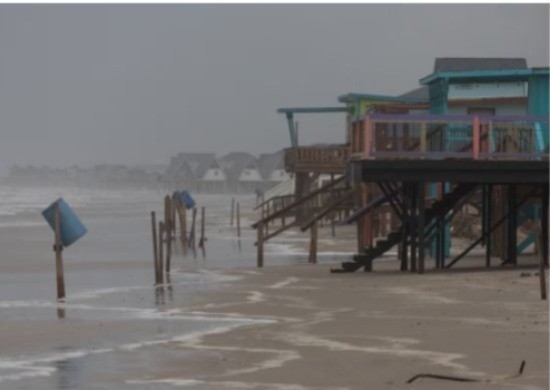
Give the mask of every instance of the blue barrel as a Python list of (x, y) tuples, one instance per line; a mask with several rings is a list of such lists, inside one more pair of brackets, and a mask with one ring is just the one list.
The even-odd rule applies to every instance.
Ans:
[(55, 231), (55, 214), (54, 212), (56, 203), (59, 207), (60, 215), (60, 223), (61, 243), (66, 247), (70, 245), (87, 233), (87, 230), (78, 217), (66, 202), (61, 198), (59, 198), (44, 210), (43, 210), (42, 214), (45, 219), (53, 230)]
[(187, 209), (190, 209), (194, 207), (195, 206), (195, 202), (188, 191), (184, 191), (182, 192), (183, 200), (184, 204), (185, 204)]

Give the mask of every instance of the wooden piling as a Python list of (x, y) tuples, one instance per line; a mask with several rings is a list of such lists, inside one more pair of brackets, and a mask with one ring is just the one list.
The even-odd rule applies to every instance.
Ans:
[(205, 242), (205, 207), (201, 207), (201, 234), (199, 242), (199, 248), (203, 248), (204, 250)]
[(166, 194), (164, 201), (164, 210), (165, 214), (164, 227), (164, 234), (166, 246), (166, 263), (165, 261), (166, 268), (166, 272), (170, 272), (171, 252), (172, 231), (173, 231), (172, 224), (173, 226), (172, 219), (172, 200), (170, 196)]
[(157, 271), (159, 278), (159, 284), (163, 284), (164, 276), (163, 278), (164, 255), (163, 251), (164, 241), (163, 237), (164, 235), (164, 224), (162, 221), (158, 223), (159, 246), (157, 247), (159, 248), (158, 253), (158, 267)]
[(186, 216), (186, 210), (185, 205), (181, 204), (179, 204), (177, 210), (180, 223), (180, 239), (182, 247), (183, 254), (186, 255), (187, 251), (187, 237)]
[(63, 247), (62, 245), (60, 228), (61, 230), (61, 218), (60, 211), (58, 203), (55, 204), (54, 211), (55, 240), (54, 246), (54, 250), (56, 254), (56, 264), (57, 298), (59, 300), (65, 299), (65, 291), (64, 276), (62, 254)]
[(423, 274), (425, 270), (425, 182), (419, 182), (417, 191), (418, 193), (418, 273)]
[(258, 268), (262, 268), (264, 263), (264, 235), (263, 237), (264, 229), (263, 224), (261, 221), (260, 223), (257, 227), (257, 266)]
[(158, 265), (158, 248), (157, 239), (156, 218), (156, 213), (153, 211), (151, 211), (151, 221), (152, 235), (153, 251), (155, 278), (155, 284), (159, 284)]
[(318, 223), (316, 220), (311, 227), (310, 229), (311, 235), (310, 243), (309, 262), (313, 264), (317, 264), (317, 251), (318, 229)]
[(231, 207), (230, 224), (231, 228), (234, 224), (234, 220), (235, 208), (235, 198), (232, 198)]
[(240, 205), (238, 202), (236, 205), (236, 213), (237, 231), (237, 235), (240, 239), (241, 236), (240, 221)]
[(195, 206), (193, 209), (192, 216), (192, 220), (189, 238), (189, 247), (195, 248), (195, 243), (196, 245), (195, 238), (195, 233), (196, 227), (195, 229), (196, 223), (196, 216), (197, 210)]
[(539, 263), (539, 269), (540, 287), (541, 299), (546, 301), (547, 297), (547, 293), (545, 271), (545, 263), (543, 245), (545, 245), (544, 243), (542, 230), (540, 226), (537, 227), (535, 234), (538, 251)]
[(174, 194), (171, 199), (170, 205), (170, 209), (171, 215), (170, 214), (171, 230), (172, 236), (175, 242), (176, 232), (176, 216), (178, 204), (178, 200)]

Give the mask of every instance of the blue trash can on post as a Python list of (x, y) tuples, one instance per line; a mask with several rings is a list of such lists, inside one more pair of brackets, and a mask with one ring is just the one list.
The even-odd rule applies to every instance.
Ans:
[(195, 202), (188, 191), (183, 191), (182, 193), (184, 204), (185, 204), (187, 209), (190, 209), (194, 207), (196, 203)]
[(44, 210), (43, 210), (42, 214), (52, 229), (55, 231), (55, 205), (59, 205), (60, 217), (60, 235), (62, 244), (66, 247), (75, 242), (88, 232), (87, 230), (78, 217), (70, 207), (64, 200), (63, 198), (59, 198)]

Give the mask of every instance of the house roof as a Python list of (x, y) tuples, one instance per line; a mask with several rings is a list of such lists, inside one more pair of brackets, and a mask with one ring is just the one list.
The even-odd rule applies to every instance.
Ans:
[(519, 58), (441, 58), (436, 60), (434, 67), (434, 72), (420, 80), (421, 84), (425, 85), (439, 79), (451, 79), (474, 80), (479, 79), (495, 81), (505, 80), (508, 81), (527, 81), (529, 76), (548, 73), (548, 69), (528, 68), (525, 59)]
[(405, 93), (401, 95), (399, 95), (399, 97), (404, 98), (412, 98), (422, 100), (429, 101), (429, 88), (425, 86), (421, 86), (423, 87), (420, 87)]
[(382, 95), (373, 94), (353, 93), (347, 93), (349, 94), (342, 95), (338, 97), (338, 101), (344, 103), (353, 102), (359, 100), (367, 100), (379, 102), (418, 102), (426, 100), (413, 97), (396, 96)]
[(181, 153), (173, 157), (172, 157), (164, 175), (166, 179), (172, 180), (181, 179), (193, 179), (194, 175), (191, 169), (185, 159), (183, 154)]
[(231, 181), (237, 181), (244, 169), (249, 168), (257, 168), (256, 158), (252, 155), (248, 153), (244, 152), (232, 152), (218, 159), (218, 162), (220, 166), (224, 171), (228, 180)]
[(167, 177), (172, 178), (176, 177), (190, 179), (202, 179), (210, 167), (213, 161), (215, 161), (215, 153), (179, 153), (178, 155), (172, 158), (166, 173)]
[(456, 57), (452, 58), (436, 58), (435, 60), (433, 72), (461, 71), (482, 70), (499, 70), (522, 69), (527, 69), (527, 61), (523, 58), (479, 58)]
[(259, 170), (261, 175), (264, 180), (268, 180), (274, 170), (279, 169), (284, 169), (284, 151), (282, 150), (277, 152), (269, 154), (262, 154), (259, 156), (258, 163)]
[(194, 174), (196, 179), (202, 179), (212, 164), (215, 160), (215, 153), (185, 153), (184, 158), (189, 165)]

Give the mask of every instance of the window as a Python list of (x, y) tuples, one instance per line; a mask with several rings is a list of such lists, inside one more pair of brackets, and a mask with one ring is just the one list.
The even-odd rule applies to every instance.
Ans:
[(467, 110), (467, 115), (471, 115), (495, 116), (495, 108), (493, 107), (468, 107)]

